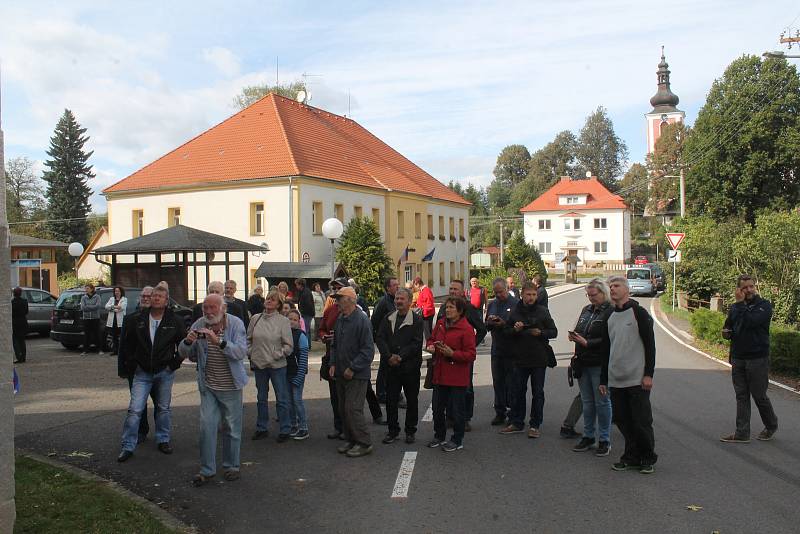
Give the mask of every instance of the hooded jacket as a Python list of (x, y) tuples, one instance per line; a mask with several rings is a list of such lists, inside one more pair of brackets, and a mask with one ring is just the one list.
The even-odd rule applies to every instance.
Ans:
[(724, 327), (731, 330), (731, 337), (730, 354), (731, 358), (744, 359), (753, 359), (768, 356), (770, 348), (769, 329), (773, 310), (770, 302), (756, 294), (750, 304), (746, 301), (734, 303), (730, 308)]
[[(432, 331), (431, 336), (428, 340), (428, 349), (434, 352), (433, 363), (433, 385), (466, 387), (470, 384), (471, 364), (476, 358), (475, 334), (473, 328), (464, 316), (454, 324), (448, 327), (446, 318), (438, 321)], [(449, 358), (444, 356), (438, 349), (434, 349), (435, 341), (442, 341), (449, 347), (453, 349), (453, 355)]]

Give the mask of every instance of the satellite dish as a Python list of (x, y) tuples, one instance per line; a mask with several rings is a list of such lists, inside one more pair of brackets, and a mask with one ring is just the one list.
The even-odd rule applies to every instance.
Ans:
[(307, 92), (303, 90), (299, 90), (296, 96), (296, 101), (300, 103), (305, 103), (307, 96)]
[(590, 178), (592, 177), (592, 173), (591, 171), (587, 171), (585, 174), (586, 178)]

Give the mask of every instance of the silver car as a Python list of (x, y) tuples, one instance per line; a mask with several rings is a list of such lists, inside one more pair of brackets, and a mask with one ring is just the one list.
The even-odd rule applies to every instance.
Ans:
[(656, 296), (657, 288), (653, 272), (649, 267), (641, 266), (628, 268), (626, 272), (626, 277), (630, 290), (630, 295), (639, 295)]
[(51, 319), (55, 304), (57, 299), (47, 291), (36, 288), (22, 287), (22, 298), (28, 301), (29, 312), (27, 316), (28, 328), (28, 332), (37, 332), (43, 335), (48, 335), (51, 328)]

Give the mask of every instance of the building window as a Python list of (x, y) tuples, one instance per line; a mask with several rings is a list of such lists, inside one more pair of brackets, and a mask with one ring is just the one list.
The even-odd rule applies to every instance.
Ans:
[(455, 221), (453, 217), (449, 217), (449, 234), (451, 242), (456, 240), (455, 229)]
[(312, 233), (315, 235), (322, 235), (323, 213), (323, 202), (313, 202), (312, 207)]
[(132, 237), (134, 238), (141, 237), (144, 232), (144, 219), (143, 210), (132, 210)]
[(440, 216), (438, 217), (439, 235), (439, 239), (444, 241), (445, 237), (445, 220), (444, 216)]
[(607, 219), (605, 218), (594, 218), (594, 229), (607, 229)]
[(581, 228), (581, 220), (577, 218), (573, 219), (573, 229), (576, 230), (580, 230)]
[(168, 219), (167, 223), (169, 227), (176, 226), (181, 224), (181, 208), (177, 207), (168, 208)]
[(452, 281), (452, 280), (456, 279), (455, 267), (455, 263), (456, 262), (453, 261), (449, 262), (449, 280)]
[(607, 253), (607, 243), (606, 241), (602, 241), (600, 242), (594, 242), (594, 252), (597, 253)]
[(43, 249), (41, 250), (41, 254), (40, 256), (42, 260), (42, 262), (49, 262), (53, 261), (52, 258), (53, 257), (51, 249)]
[(539, 242), (538, 245), (538, 252), (541, 254), (550, 254), (551, 252), (551, 242)]
[(264, 217), (264, 202), (250, 203), (250, 235), (264, 235), (264, 226), (265, 222)]
[(465, 271), (464, 269), (465, 265), (464, 261), (460, 261), (459, 264), (459, 276), (463, 282), (464, 281), (465, 281), (467, 277), (465, 275)]
[(439, 266), (439, 285), (444, 287), (445, 283), (445, 263), (440, 261)]
[(340, 222), (344, 222), (344, 214), (343, 205), (341, 204), (334, 204), (334, 217), (338, 219)]
[(404, 282), (407, 283), (411, 283), (413, 280), (413, 265), (405, 265), (404, 270)]
[(415, 213), (415, 236), (416, 240), (421, 238), (422, 228), (422, 217), (421, 213)]
[(380, 209), (376, 208), (372, 208), (372, 218), (374, 223), (380, 232)]
[(564, 219), (564, 230), (571, 230), (571, 226), (572, 220), (570, 219)]
[(363, 211), (361, 206), (354, 206), (354, 217), (357, 218), (362, 218), (363, 216)]
[(578, 241), (567, 241), (567, 246), (570, 247), (577, 247), (578, 245)]
[[(464, 220), (463, 218), (459, 218), (459, 238), (462, 242), (466, 240), (466, 238), (464, 230)], [(463, 268), (462, 271), (463, 273)]]
[(538, 229), (541, 230), (551, 230), (551, 220), (549, 219), (542, 219), (538, 221)]
[(433, 215), (428, 214), (430, 215), (427, 215), (427, 225), (428, 239), (435, 239), (434, 232)]
[(404, 238), (404, 211), (397, 211), (397, 238)]
[(434, 277), (434, 267), (433, 263), (429, 263), (427, 266), (427, 278), (426, 282), (429, 284), (432, 284)]

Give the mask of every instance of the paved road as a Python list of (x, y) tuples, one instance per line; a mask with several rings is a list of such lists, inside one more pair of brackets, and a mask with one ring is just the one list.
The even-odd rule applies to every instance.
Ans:
[[(324, 435), (331, 427), (325, 386), (310, 374), (306, 385), (312, 437), (305, 442), (243, 441), (243, 478), (235, 483), (220, 482), (196, 490), (188, 481), (197, 469), (197, 396), (192, 369), (182, 369), (175, 387), (174, 430), (175, 455), (168, 457), (157, 452), (151, 440), (139, 448), (131, 461), (122, 465), (115, 463), (127, 395), (126, 383), (115, 378), (112, 361), (96, 356), (83, 358), (56, 348), (47, 340), (33, 341), (28, 362), (21, 370), (24, 390), (17, 400), (17, 446), (52, 455), (115, 480), (158, 503), (204, 532), (305, 531), (312, 529), (328, 532), (488, 532), (493, 531), (710, 533), (797, 532), (800, 516), (795, 498), (800, 485), (798, 396), (778, 389), (769, 390), (782, 425), (774, 441), (736, 445), (719, 443), (718, 436), (734, 429), (734, 398), (728, 370), (682, 347), (662, 331), (657, 331), (658, 354), (653, 401), (657, 450), (660, 456), (655, 475), (611, 472), (610, 465), (620, 454), (621, 436), (614, 430), (611, 456), (603, 458), (571, 451), (572, 442), (557, 437), (560, 423), (576, 390), (567, 387), (565, 361), (548, 373), (543, 437), (535, 441), (522, 434), (501, 437), (488, 423), (493, 415), (488, 346), (481, 347), (476, 368), (476, 416), (462, 452), (448, 454), (423, 446), (432, 434), (432, 423), (421, 422), (417, 446), (378, 443), (386, 427), (372, 426), (375, 454), (361, 459), (344, 459)], [(565, 337), (585, 299), (580, 290), (551, 299), (551, 309), (562, 334), (554, 346), (563, 359), (571, 351)], [(407, 499), (390, 498), (406, 450), (418, 452)], [(246, 397), (244, 437), (251, 435), (255, 423), (254, 386), (250, 384)], [(421, 393), (422, 412), (430, 404), (430, 391)], [(761, 428), (754, 408), (753, 431)], [(702, 511), (687, 511), (687, 505), (701, 505)]]

